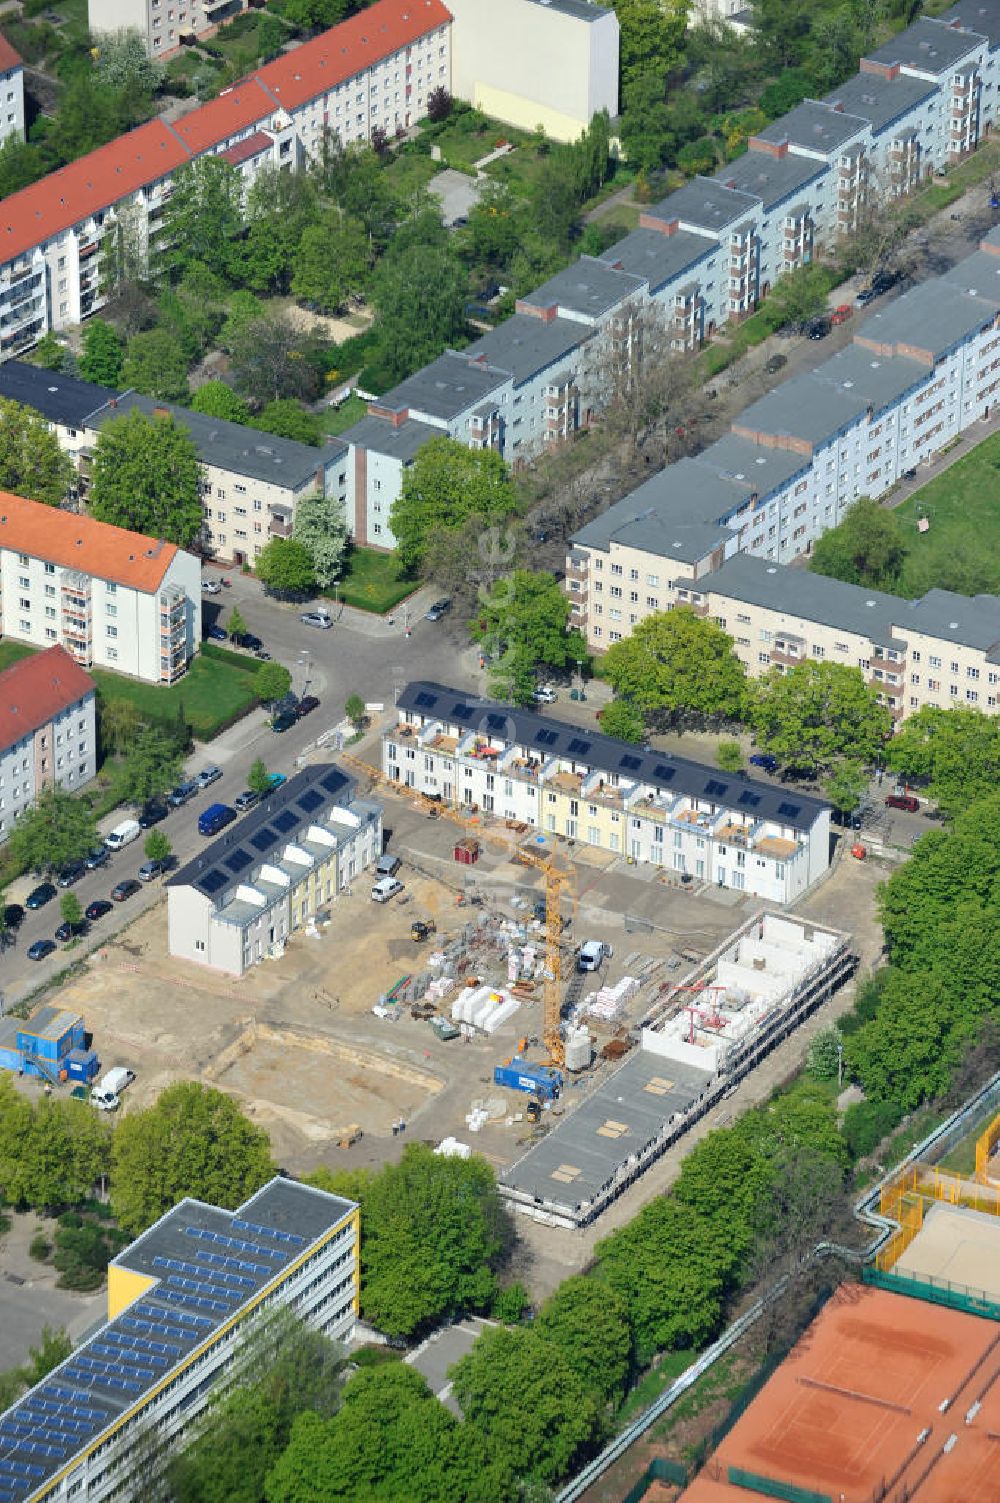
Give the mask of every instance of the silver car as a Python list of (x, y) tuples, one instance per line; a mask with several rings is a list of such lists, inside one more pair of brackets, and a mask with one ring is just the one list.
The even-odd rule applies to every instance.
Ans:
[(324, 608), (305, 612), (300, 615), (300, 621), (309, 626), (321, 629), (329, 629), (332, 625), (332, 618)]

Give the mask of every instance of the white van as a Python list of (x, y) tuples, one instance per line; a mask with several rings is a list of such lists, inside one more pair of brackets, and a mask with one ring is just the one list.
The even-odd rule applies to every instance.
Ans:
[(601, 941), (587, 941), (581, 946), (577, 958), (577, 971), (582, 972), (592, 972), (598, 970), (605, 959), (611, 959), (613, 952), (611, 946)]
[(104, 839), (105, 846), (112, 851), (118, 851), (140, 837), (141, 827), (136, 819), (127, 819), (116, 826)]
[(371, 900), (382, 903), (387, 902), (403, 890), (403, 883), (393, 877), (384, 877), (374, 886), (371, 892)]
[(125, 1067), (115, 1067), (105, 1073), (99, 1084), (99, 1089), (108, 1094), (118, 1095), (135, 1080), (135, 1072)]

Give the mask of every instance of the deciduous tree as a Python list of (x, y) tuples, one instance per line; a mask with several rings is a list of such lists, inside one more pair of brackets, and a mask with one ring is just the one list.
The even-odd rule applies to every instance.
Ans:
[(322, 440), (322, 429), (318, 418), (312, 413), (305, 410), (298, 400), (291, 398), (283, 398), (268, 402), (252, 420), (252, 427), (312, 446), (319, 446)]
[(194, 411), (228, 421), (244, 424), (250, 423), (249, 406), (222, 380), (213, 379), (200, 386), (191, 400), (191, 407)]
[(895, 514), (875, 501), (862, 497), (849, 508), (840, 524), (821, 535), (813, 546), (808, 566), (813, 572), (869, 587), (890, 590), (897, 585), (908, 550), (901, 526)]
[(51, 872), (83, 858), (98, 842), (96, 821), (88, 806), (79, 799), (55, 787), (44, 789), (39, 793), (34, 804), (20, 816), (11, 834), (7, 848), (15, 861), (36, 872)]
[(83, 919), (83, 910), (77, 894), (71, 890), (67, 890), (60, 895), (60, 915), (63, 922), (68, 924), (75, 928), (80, 925)]
[(243, 227), (240, 172), (218, 155), (202, 155), (173, 174), (173, 189), (163, 216), (163, 233), (158, 239), (163, 248), (160, 255), (162, 269), (178, 277), (195, 261), (211, 267), (219, 274), (227, 275), (234, 258), (234, 244)]
[(632, 1342), (627, 1309), (615, 1293), (599, 1280), (582, 1276), (571, 1276), (563, 1281), (541, 1307), (534, 1328), (558, 1347), (567, 1363), (584, 1385), (588, 1393), (604, 1402), (618, 1402), (624, 1393), (630, 1372)]
[(487, 646), (493, 655), (513, 655), (526, 665), (541, 665), (561, 669), (575, 662), (589, 661), (589, 652), (580, 631), (569, 629), (570, 601), (551, 572), (519, 569), (498, 579), (491, 589), (484, 594), (470, 628), (473, 639)]
[(131, 699), (117, 698), (105, 699), (99, 693), (98, 700), (98, 720), (101, 739), (105, 750), (119, 756), (124, 755), (136, 740), (143, 724), (142, 716), (137, 705)]
[(440, 527), (451, 529), (460, 527), (472, 517), (480, 518), (483, 529), (501, 524), (516, 511), (517, 499), (508, 466), (494, 450), (472, 450), (458, 441), (442, 436), (423, 445), (404, 475), (401, 494), (393, 504), (390, 519), (401, 564), (408, 572), (416, 569), (423, 560), (431, 530)]
[(87, 321), (83, 333), (83, 349), (79, 362), (79, 374), (85, 380), (113, 388), (118, 386), (121, 379), (124, 360), (124, 348), (116, 329), (106, 321), (98, 318)]
[(279, 597), (294, 598), (303, 598), (312, 593), (316, 582), (311, 556), (307, 548), (299, 540), (274, 537), (262, 550), (255, 562), (255, 571), (268, 593)]
[(188, 548), (201, 531), (203, 520), (201, 493), (201, 470), (196, 446), (190, 434), (168, 417), (148, 417), (138, 409), (108, 422), (100, 429), (95, 446), (90, 507), (95, 518)]
[(271, 783), (270, 774), (263, 758), (259, 757), (253, 763), (247, 776), (247, 785), (249, 789), (262, 797), (271, 791)]
[(752, 686), (750, 714), (759, 743), (782, 763), (817, 776), (832, 768), (840, 759), (869, 763), (881, 751), (892, 727), (889, 711), (877, 701), (875, 691), (867, 685), (860, 670), (845, 665), (806, 660), (783, 674), (772, 669)]
[(616, 699), (603, 708), (600, 722), (602, 732), (617, 739), (637, 744), (644, 741), (646, 732), (643, 714), (632, 702), (626, 699)]
[(450, 246), (412, 244), (405, 249), (385, 256), (372, 279), (371, 298), (376, 310), (376, 330), (379, 342), (380, 366), (396, 382), (440, 355), (446, 347), (461, 339), (466, 327), (464, 307), (468, 292), (467, 277)]
[(276, 662), (261, 663), (254, 677), (254, 688), (260, 700), (265, 704), (277, 702), (288, 693), (291, 685), (291, 672), (283, 665)]
[(612, 645), (604, 660), (603, 675), (616, 691), (642, 710), (690, 711), (737, 720), (743, 713), (746, 695), (745, 669), (733, 650), (732, 640), (713, 620), (697, 617), (692, 609), (683, 607), (649, 616), (634, 628), (630, 637)]
[(350, 297), (362, 293), (369, 281), (372, 251), (367, 231), (360, 220), (347, 216), (336, 205), (320, 221), (305, 227), (293, 256), (291, 289), (295, 297), (312, 305), (326, 313), (335, 313), (345, 305)]
[(111, 1201), (121, 1226), (135, 1236), (187, 1195), (233, 1209), (274, 1175), (267, 1134), (249, 1122), (231, 1097), (195, 1082), (181, 1082), (164, 1089), (153, 1107), (129, 1113), (116, 1127), (112, 1154)]
[(138, 806), (162, 795), (179, 780), (183, 766), (183, 753), (173, 738), (158, 727), (146, 725), (140, 730), (129, 750), (119, 774), (118, 788), (122, 799)]
[(317, 492), (303, 498), (296, 507), (293, 536), (309, 553), (316, 582), (320, 589), (327, 589), (342, 574), (349, 545), (349, 532), (344, 508), (338, 497)]
[(182, 401), (187, 399), (189, 390), (187, 376), (190, 360), (172, 332), (165, 328), (157, 327), (137, 332), (129, 339), (121, 377), (122, 383), (149, 397), (163, 401)]
[(164, 862), (171, 856), (172, 846), (169, 837), (161, 830), (155, 827), (147, 833), (144, 843), (144, 853), (150, 861)]
[(73, 478), (73, 463), (60, 447), (57, 437), (40, 414), (12, 400), (0, 398), (0, 489), (57, 507), (66, 497)]
[(904, 777), (927, 781), (927, 790), (944, 812), (953, 816), (981, 798), (990, 795), (1000, 786), (1000, 726), (996, 718), (971, 707), (959, 706), (948, 710), (926, 706), (907, 720), (887, 747), (886, 760), (889, 766)]

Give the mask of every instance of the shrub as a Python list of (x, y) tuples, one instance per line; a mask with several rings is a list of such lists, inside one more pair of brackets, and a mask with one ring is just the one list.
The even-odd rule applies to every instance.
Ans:
[(873, 1153), (880, 1143), (898, 1127), (905, 1114), (903, 1108), (894, 1100), (854, 1102), (845, 1112), (841, 1126), (841, 1132), (853, 1158), (858, 1159)]

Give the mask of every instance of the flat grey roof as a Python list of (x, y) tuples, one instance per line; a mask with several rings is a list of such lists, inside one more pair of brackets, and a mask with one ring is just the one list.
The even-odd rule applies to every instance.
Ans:
[(610, 247), (601, 257), (604, 261), (647, 282), (652, 295), (681, 273), (691, 269), (718, 250), (717, 242), (686, 230), (679, 230), (670, 235), (650, 228), (638, 228)]
[(892, 38), (881, 47), (867, 55), (868, 60), (891, 66), (898, 64), (936, 77), (952, 68), (986, 39), (984, 32), (960, 31), (940, 20), (921, 17), (905, 30)]
[(781, 488), (796, 476), (807, 471), (810, 464), (809, 456), (757, 444), (734, 433), (727, 433), (694, 459), (696, 464), (710, 469), (721, 478), (731, 483), (747, 496), (754, 495), (765, 498)]
[(825, 103), (868, 120), (877, 135), (917, 109), (924, 100), (936, 93), (936, 85), (928, 80), (922, 80), (901, 74), (890, 80), (873, 73), (858, 73), (825, 96)]
[(640, 290), (646, 280), (614, 268), (605, 261), (584, 255), (570, 266), (557, 273), (532, 292), (519, 299), (518, 303), (541, 309), (555, 308), (570, 311), (592, 318), (597, 318)]
[(85, 418), (96, 409), (117, 395), (115, 390), (70, 376), (46, 370), (26, 362), (11, 360), (0, 364), (0, 397), (29, 406), (44, 416), (48, 421), (70, 427), (83, 427)]
[(232, 1213), (190, 1198), (182, 1201), (113, 1261), (113, 1265), (157, 1278), (158, 1283), (95, 1333), (0, 1417), (0, 1495), (14, 1503), (34, 1495), (54, 1473), (60, 1472), (155, 1387), (159, 1387), (222, 1327), (259, 1298), (261, 1292), (356, 1208), (354, 1203), (278, 1176)]
[(590, 0), (533, 0), (533, 2), (545, 7), (586, 22), (593, 23), (605, 18), (608, 12), (605, 6), (594, 3)]
[(916, 286), (882, 309), (869, 315), (854, 336), (888, 345), (899, 344), (927, 352), (935, 361), (960, 344), (971, 332), (991, 322), (1000, 302), (1000, 289), (992, 291), (966, 290), (961, 284), (961, 272), (956, 267), (957, 277), (950, 274)]
[(1000, 44), (1000, 0), (961, 0), (958, 4), (938, 18), (941, 22), (951, 24), (958, 23), (964, 28), (975, 33), (987, 35), (993, 48)]
[(656, 205), (644, 208), (644, 215), (670, 222), (677, 221), (706, 230), (714, 234), (754, 212), (758, 206), (758, 200), (748, 193), (727, 188), (720, 180), (697, 176)]
[(910, 600), (792, 567), (777, 565), (743, 553), (728, 560), (718, 571), (694, 586), (738, 601), (785, 612), (820, 625), (870, 636), (874, 642), (885, 644), (897, 637), (899, 631), (910, 629), (990, 653), (1000, 642), (1000, 597), (987, 595), (965, 596), (942, 590), (932, 590), (918, 600)]
[(503, 386), (507, 378), (504, 370), (484, 368), (471, 362), (467, 353), (447, 351), (378, 399), (377, 406), (396, 412), (407, 410), (418, 412), (446, 421), (457, 418)]
[[(987, 250), (977, 250), (942, 274), (940, 282), (1000, 304), (1000, 254)], [(995, 229), (985, 239), (988, 244), (1000, 247), (1000, 233)]]
[(785, 143), (811, 150), (826, 153), (836, 150), (869, 127), (869, 122), (864, 118), (833, 109), (831, 105), (807, 99), (764, 129), (754, 133), (755, 138), (779, 145)]
[(858, 344), (850, 344), (815, 368), (809, 378), (860, 399), (879, 411), (893, 404), (918, 385), (927, 381), (927, 367), (918, 360), (902, 355), (876, 355)]
[(575, 1218), (586, 1219), (589, 1208), (608, 1190), (627, 1162), (650, 1148), (663, 1133), (675, 1113), (683, 1113), (708, 1089), (714, 1074), (641, 1050), (634, 1050), (614, 1073), (573, 1108), (573, 1091), (561, 1097), (568, 1111), (523, 1157), (499, 1175), (501, 1183), (541, 1204), (563, 1209)]
[(705, 800), (724, 808), (752, 810), (755, 818), (768, 819), (793, 829), (808, 830), (828, 804), (824, 801), (740, 776), (732, 776), (685, 758), (656, 751), (644, 752), (634, 745), (535, 713), (464, 695), (460, 691), (431, 681), (412, 680), (399, 695), (398, 708), (431, 722), (437, 720), (485, 735), (499, 737), (515, 744), (533, 749), (545, 760), (554, 756), (608, 772), (672, 793)]
[(397, 459), (404, 465), (410, 463), (423, 445), (432, 439), (445, 436), (444, 429), (410, 418), (397, 427), (386, 418), (368, 415), (340, 434), (343, 442)]
[(202, 461), (233, 473), (294, 489), (310, 482), (317, 473), (347, 451), (341, 438), (324, 447), (314, 447), (240, 424), (200, 414), (172, 403), (152, 399), (133, 391), (129, 391), (92, 411), (87, 426), (98, 427), (135, 409), (149, 417), (167, 411), (176, 425), (190, 432)]
[(558, 317), (546, 323), (532, 315), (516, 314), (468, 347), (466, 353), (471, 357), (480, 356), (512, 375), (515, 385), (520, 385), (569, 355), (590, 336), (590, 328), (578, 322)]
[(715, 178), (722, 184), (758, 199), (767, 211), (807, 185), (823, 176), (829, 170), (825, 163), (792, 154), (776, 159), (766, 152), (750, 150), (718, 171)]
[[(880, 411), (927, 376), (927, 369), (915, 360), (897, 356), (880, 357), (860, 346), (849, 347), (812, 371), (785, 382), (747, 408), (734, 420), (733, 427), (745, 434), (796, 438), (819, 448), (872, 407)], [(869, 332), (870, 319), (862, 332)]]
[(311, 825), (325, 820), (333, 805), (349, 803), (356, 781), (332, 763), (317, 763), (304, 768), (233, 824), (168, 879), (167, 887), (190, 886), (211, 899), (218, 909), (241, 883), (250, 883), (262, 864), (271, 863)]

